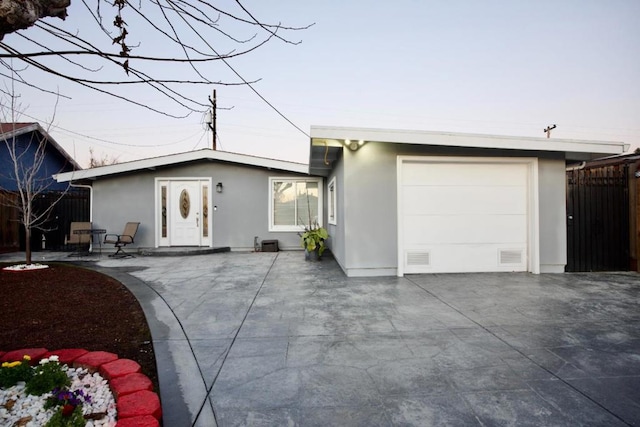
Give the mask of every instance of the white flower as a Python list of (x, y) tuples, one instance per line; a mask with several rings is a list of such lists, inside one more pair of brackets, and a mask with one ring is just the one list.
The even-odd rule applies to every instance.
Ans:
[(39, 361), (40, 366), (41, 365), (44, 365), (50, 362), (54, 362), (58, 363), (59, 359), (59, 356), (55, 355), (53, 355), (48, 358), (44, 358)]

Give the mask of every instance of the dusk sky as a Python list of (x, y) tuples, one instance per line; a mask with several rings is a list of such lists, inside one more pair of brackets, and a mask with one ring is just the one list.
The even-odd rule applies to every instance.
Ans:
[[(292, 122), (308, 134), (311, 124), (544, 137), (543, 128), (556, 123), (552, 138), (622, 141), (640, 148), (640, 0), (482, 1), (435, 1), (399, 0), (394, 2), (329, 0), (317, 1), (284, 0), (276, 2), (253, 0), (242, 3), (259, 19), (295, 26), (316, 24), (307, 30), (288, 34), (289, 39), (303, 41), (297, 46), (274, 40), (258, 50), (229, 62), (247, 80), (262, 79), (253, 86)], [(32, 70), (36, 81), (73, 99), (59, 99), (50, 134), (85, 167), (88, 162), (90, 146), (98, 156), (107, 155), (125, 161), (203, 148), (211, 145), (211, 133), (204, 130), (202, 113), (173, 120)], [(234, 108), (218, 111), (217, 123), (221, 150), (306, 163), (308, 159), (309, 137), (288, 123), (245, 86), (217, 86), (218, 106)], [(15, 86), (26, 112), (20, 121), (39, 121), (45, 125), (53, 114), (56, 97), (22, 86)], [(57, 23), (71, 32), (92, 25), (80, 3), (73, 0), (67, 21)], [(142, 89), (127, 89), (139, 101), (168, 110), (179, 110), (158, 94)], [(238, 81), (223, 64), (217, 63), (201, 68), (211, 80)], [(205, 103), (215, 86), (181, 87), (189, 95)], [(130, 42), (136, 41), (136, 25), (130, 25)], [(13, 35), (7, 35), (4, 41), (11, 44)], [(104, 69), (104, 73), (124, 72)]]

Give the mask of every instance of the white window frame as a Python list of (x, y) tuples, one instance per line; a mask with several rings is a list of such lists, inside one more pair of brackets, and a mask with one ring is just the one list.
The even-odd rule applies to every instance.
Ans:
[(268, 184), (269, 187), (268, 192), (269, 201), (268, 206), (269, 210), (268, 214), (269, 218), (269, 232), (298, 232), (304, 229), (307, 224), (291, 225), (274, 225), (273, 186), (274, 182), (290, 182), (294, 183), (303, 182), (313, 182), (317, 183), (318, 189), (318, 225), (322, 227), (323, 225), (323, 178), (285, 177), (269, 177)]
[(327, 187), (328, 191), (328, 199), (327, 197), (328, 205), (327, 213), (328, 219), (328, 223), (332, 225), (337, 225), (337, 190), (336, 177), (334, 176), (330, 181)]

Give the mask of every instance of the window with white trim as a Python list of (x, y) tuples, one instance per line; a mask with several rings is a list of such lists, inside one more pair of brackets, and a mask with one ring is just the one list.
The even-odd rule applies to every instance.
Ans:
[(269, 231), (299, 231), (307, 226), (316, 224), (322, 227), (322, 178), (287, 178), (269, 177), (270, 194), (269, 207), (269, 216), (270, 220)]
[(328, 184), (328, 223), (333, 225), (337, 225), (337, 217), (336, 204), (337, 196), (336, 183), (336, 179), (334, 176)]

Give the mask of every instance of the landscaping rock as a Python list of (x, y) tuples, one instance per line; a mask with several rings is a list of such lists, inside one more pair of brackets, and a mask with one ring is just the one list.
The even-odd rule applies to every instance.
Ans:
[(120, 397), (117, 401), (117, 410), (118, 418), (120, 419), (150, 415), (159, 420), (161, 419), (162, 413), (160, 402), (156, 393), (147, 390), (143, 390)]
[(22, 361), (24, 356), (27, 355), (31, 357), (30, 364), (35, 365), (47, 354), (48, 350), (45, 348), (27, 348), (6, 352), (8, 353), (4, 354), (0, 360), (0, 362), (5, 362)]
[(100, 366), (99, 370), (101, 375), (105, 378), (109, 380), (129, 374), (141, 372), (141, 366), (136, 362), (132, 360), (128, 359), (119, 359), (114, 361), (106, 363)]
[(59, 359), (59, 363), (71, 365), (76, 359), (88, 353), (86, 349), (73, 348), (71, 349), (62, 349), (48, 352), (45, 356), (47, 358), (53, 355), (57, 355)]
[(112, 393), (116, 399), (118, 399), (123, 396), (139, 391), (145, 390), (152, 391), (153, 389), (153, 385), (150, 379), (146, 375), (139, 373), (133, 373), (121, 377), (115, 378), (109, 382)]
[(159, 427), (159, 422), (155, 417), (148, 415), (140, 416), (122, 419), (116, 423), (116, 427)]
[(90, 373), (97, 372), (97, 371), (101, 365), (111, 362), (118, 359), (117, 355), (113, 353), (101, 351), (96, 351), (92, 352), (89, 352), (77, 358), (73, 363), (73, 367), (79, 367), (87, 369)]

